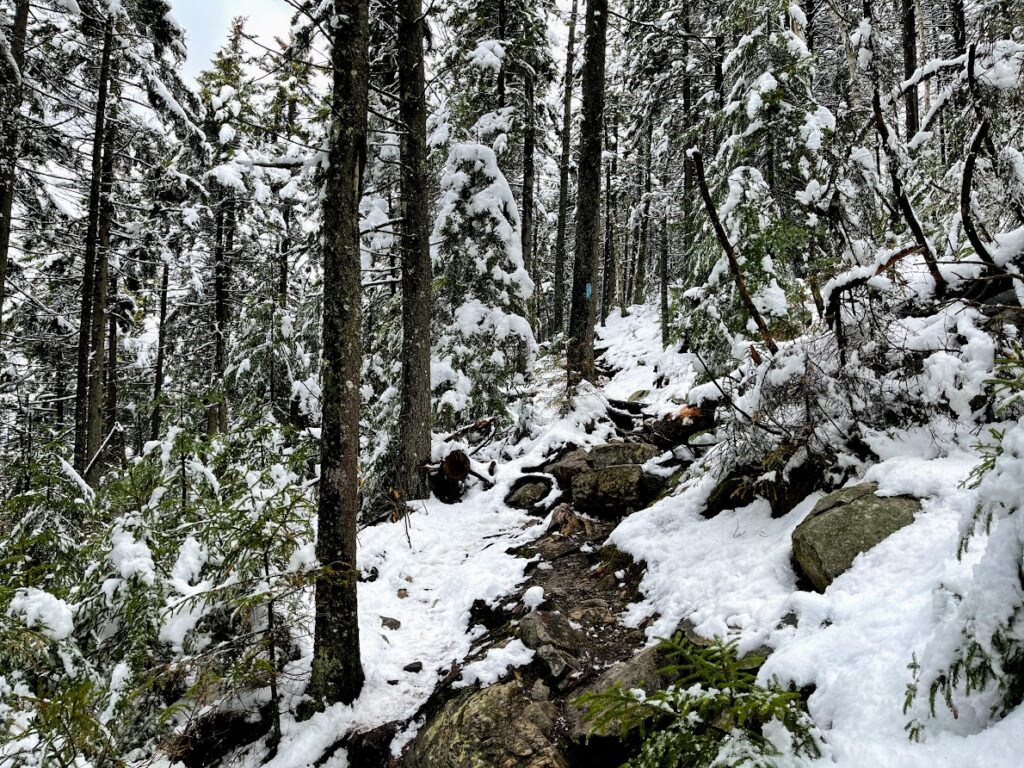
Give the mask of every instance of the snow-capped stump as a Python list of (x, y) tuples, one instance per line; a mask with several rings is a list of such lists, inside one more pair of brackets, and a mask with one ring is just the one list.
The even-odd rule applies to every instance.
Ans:
[(470, 765), (480, 768), (503, 768), (507, 766), (531, 766), (537, 768), (568, 768), (569, 762), (556, 745), (557, 707), (541, 693), (533, 696), (517, 680), (480, 689), (472, 689), (448, 702), (439, 713), (428, 721), (399, 763), (403, 768), (431, 768)]
[(822, 592), (839, 576), (850, 568), (858, 555), (872, 548), (892, 534), (913, 522), (916, 513), (922, 509), (918, 499), (904, 496), (880, 497), (874, 494), (878, 488), (877, 483), (866, 483), (840, 490), (820, 500), (810, 514), (795, 530), (792, 537), (794, 561), (798, 569), (818, 592)]
[(578, 475), (573, 479), (572, 490), (575, 508), (579, 511), (591, 513), (600, 516), (621, 516), (644, 507), (653, 500), (664, 485), (664, 479), (646, 474), (639, 464), (620, 464), (592, 470)]
[(526, 475), (513, 482), (510, 492), (505, 497), (504, 502), (507, 506), (517, 509), (528, 510), (532, 509), (547, 497), (554, 485), (551, 477), (540, 475)]

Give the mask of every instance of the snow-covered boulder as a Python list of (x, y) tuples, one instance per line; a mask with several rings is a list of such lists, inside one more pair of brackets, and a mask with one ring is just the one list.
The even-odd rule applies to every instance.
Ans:
[(821, 499), (806, 519), (795, 529), (792, 537), (794, 561), (800, 572), (808, 579), (815, 589), (822, 592), (839, 576), (849, 569), (858, 555), (870, 549), (898, 530), (912, 523), (921, 506), (918, 500), (907, 496), (877, 497), (878, 484), (866, 483), (842, 489)]

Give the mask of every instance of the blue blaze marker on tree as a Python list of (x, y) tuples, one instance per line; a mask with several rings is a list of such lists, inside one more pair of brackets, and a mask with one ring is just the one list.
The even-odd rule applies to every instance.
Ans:
[(586, 300), (588, 301), (591, 299), (593, 292), (593, 288), (591, 283), (587, 283), (585, 291)]

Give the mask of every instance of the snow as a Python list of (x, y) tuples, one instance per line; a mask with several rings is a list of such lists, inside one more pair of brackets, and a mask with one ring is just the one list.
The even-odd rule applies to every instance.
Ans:
[(64, 601), (45, 591), (34, 588), (18, 590), (9, 605), (8, 615), (20, 617), (27, 627), (36, 628), (44, 635), (54, 641), (66, 640), (74, 630), (74, 610)]
[(488, 687), (507, 675), (510, 669), (528, 664), (532, 661), (536, 652), (526, 647), (520, 639), (514, 639), (505, 646), (492, 648), (488, 652), (484, 659), (470, 664), (466, 666), (460, 679), (453, 684), (453, 688), (463, 688), (478, 682), (481, 687)]
[[(448, 506), (435, 501), (418, 502), (409, 520), (408, 540), (403, 523), (384, 523), (360, 532), (359, 566), (364, 573), (376, 568), (377, 579), (359, 583), (361, 651), (366, 682), (362, 695), (351, 706), (336, 705), (302, 723), (285, 714), (282, 722), (283, 738), (276, 757), (266, 764), (272, 768), (297, 768), (311, 765), (344, 734), (368, 729), (390, 721), (411, 719), (447, 671), (469, 654), (484, 628), (470, 625), (470, 608), (477, 598), (496, 605), (521, 583), (528, 560), (506, 553), (509, 548), (529, 542), (543, 531), (537, 519), (504, 506), (501, 501), (519, 470), (518, 460), (494, 490), (472, 490), (464, 501)], [(527, 650), (512, 643), (464, 669), (465, 684), (496, 682), (502, 670), (528, 663)], [(302, 679), (307, 678), (312, 649), (310, 636), (301, 658), (290, 671)], [(264, 754), (256, 748), (246, 754), (242, 765), (259, 766)], [(393, 631), (381, 629), (381, 615), (399, 620), (400, 627)], [(423, 663), (422, 673), (408, 673), (402, 668), (415, 662)], [(289, 694), (294, 702), (302, 693), (298, 688)], [(395, 748), (409, 737), (400, 735)]]
[(528, 609), (533, 610), (541, 606), (545, 598), (544, 588), (537, 585), (526, 590), (523, 596), (523, 603)]
[[(908, 494), (921, 498), (923, 510), (914, 522), (864, 554), (822, 594), (799, 591), (791, 562), (791, 534), (822, 495), (814, 493), (781, 519), (772, 519), (767, 502), (761, 500), (706, 520), (699, 514), (715, 482), (713, 473), (700, 475), (649, 508), (625, 518), (608, 541), (647, 565), (639, 588), (643, 597), (620, 618), (633, 627), (651, 619), (646, 631), (651, 641), (671, 634), (685, 619), (701, 636), (726, 635), (739, 641), (739, 652), (768, 653), (760, 679), (813, 687), (807, 705), (829, 748), (821, 766), (904, 768), (987, 766), (1017, 767), (1024, 744), (1024, 708), (995, 723), (990, 713), (990, 696), (958, 701), (958, 718), (938, 704), (935, 718), (925, 717), (927, 692), (907, 715), (902, 709), (915, 655), (925, 668), (944, 669), (962, 639), (961, 628), (969, 619), (973, 637), (986, 639), (1024, 597), (1015, 575), (1024, 536), (1016, 517), (997, 517), (991, 536), (979, 534), (964, 560), (956, 558), (960, 538), (982, 501), (1005, 508), (1020, 504), (1024, 465), (1024, 428), (1015, 425), (1006, 436), (1004, 465), (976, 490), (965, 483), (980, 458), (969, 423), (939, 419), (923, 427), (868, 434), (867, 442), (877, 460), (850, 483), (875, 481), (882, 496)], [(933, 317), (904, 323), (893, 332), (913, 348), (928, 351), (922, 386), (944, 387), (955, 412), (967, 407), (976, 383), (991, 374), (991, 344), (979, 330), (980, 316), (964, 307), (953, 306)], [(657, 315), (649, 308), (632, 308), (630, 318), (610, 317), (601, 342), (612, 345), (605, 358), (629, 365), (607, 385), (619, 395), (637, 383), (651, 383), (645, 362), (663, 355), (655, 335)], [(805, 363), (799, 354), (784, 354), (774, 375), (797, 376)], [(942, 370), (953, 336), (964, 337), (954, 370)], [(926, 724), (921, 744), (910, 741), (905, 726), (915, 716)]]

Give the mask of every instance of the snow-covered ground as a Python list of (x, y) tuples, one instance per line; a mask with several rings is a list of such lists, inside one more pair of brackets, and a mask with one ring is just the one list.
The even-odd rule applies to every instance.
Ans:
[[(646, 599), (632, 607), (623, 620), (634, 625), (656, 615), (648, 631), (651, 638), (668, 635), (686, 618), (703, 634), (738, 637), (742, 652), (766, 645), (771, 651), (760, 677), (814, 687), (808, 709), (826, 739), (829, 754), (820, 764), (864, 768), (956, 767), (1016, 768), (1024, 764), (1024, 713), (1020, 710), (988, 727), (987, 705), (960, 707), (956, 718), (939, 703), (935, 719), (926, 718), (927, 692), (908, 715), (902, 709), (912, 660), (924, 654), (953, 611), (954, 593), (963, 595), (985, 542), (976, 540), (964, 560), (956, 558), (961, 532), (979, 504), (978, 491), (963, 484), (980, 459), (972, 446), (979, 437), (951, 422), (934, 427), (875, 436), (869, 443), (880, 460), (851, 482), (877, 481), (880, 495), (911, 494), (924, 500), (916, 521), (864, 554), (822, 594), (798, 591), (791, 563), (791, 534), (821, 496), (814, 494), (782, 519), (773, 520), (764, 500), (706, 521), (699, 513), (714, 484), (706, 475), (650, 508), (626, 518), (609, 539), (621, 549), (646, 562), (647, 570), (640, 588)], [(652, 383), (651, 362), (669, 371), (687, 363), (686, 356), (662, 351), (653, 313), (643, 308), (627, 319), (613, 318), (602, 337), (617, 360), (648, 361), (645, 368), (622, 371), (606, 389), (621, 396)], [(915, 715), (927, 724), (921, 743), (910, 742), (904, 725)], [(796, 627), (780, 621), (788, 614), (796, 615)]]
[[(814, 687), (808, 706), (827, 743), (821, 764), (851, 768), (972, 767), (1012, 768), (1024, 764), (1024, 714), (1020, 711), (989, 727), (986, 712), (960, 707), (957, 718), (940, 706), (934, 719), (902, 710), (911, 659), (924, 653), (951, 610), (952, 596), (970, 582), (980, 543), (962, 561), (956, 558), (961, 529), (978, 504), (977, 492), (963, 483), (980, 458), (971, 446), (977, 436), (951, 423), (938, 428), (874, 436), (870, 445), (880, 459), (853, 482), (877, 481), (882, 495), (914, 494), (924, 500), (917, 520), (865, 554), (823, 594), (799, 591), (791, 562), (791, 534), (821, 495), (812, 495), (786, 516), (775, 521), (764, 501), (705, 520), (699, 513), (714, 481), (704, 475), (654, 505), (623, 520), (609, 541), (647, 564), (639, 601), (620, 618), (633, 627), (652, 617), (650, 640), (669, 634), (686, 618), (700, 634), (738, 637), (742, 650), (770, 649), (761, 677)], [(448, 669), (466, 657), (483, 628), (469, 626), (473, 600), (507, 601), (523, 581), (527, 562), (506, 552), (537, 537), (544, 528), (538, 521), (501, 503), (515, 478), (563, 443), (598, 444), (610, 437), (606, 427), (586, 431), (603, 413), (607, 397), (623, 400), (645, 389), (648, 411), (663, 414), (679, 408), (696, 379), (690, 356), (662, 349), (655, 311), (636, 307), (626, 319), (615, 313), (599, 334), (607, 363), (622, 370), (600, 391), (583, 391), (565, 412), (563, 374), (550, 361), (539, 371), (534, 405), (535, 433), (499, 459), (494, 487), (476, 486), (462, 503), (448, 506), (431, 500), (409, 518), (410, 528), (390, 522), (365, 530), (360, 537), (360, 567), (378, 572), (375, 581), (360, 584), (361, 641), (367, 680), (363, 695), (351, 706), (335, 706), (303, 723), (285, 718), (281, 746), (269, 767), (291, 768), (310, 765), (344, 735), (413, 716)], [(532, 652), (514, 645), (495, 652), (463, 671), (464, 682), (493, 682), (503, 670), (528, 662)], [(922, 743), (911, 743), (904, 728), (913, 715), (927, 723)], [(266, 754), (257, 747), (239, 756), (239, 764), (257, 767)], [(392, 744), (396, 752), (415, 734), (415, 724)], [(326, 765), (338, 768), (349, 764), (342, 749)], [(311, 649), (307, 647), (296, 671), (306, 673)], [(400, 621), (398, 630), (382, 626), (382, 616)], [(424, 664), (419, 674), (402, 670), (415, 661)]]

